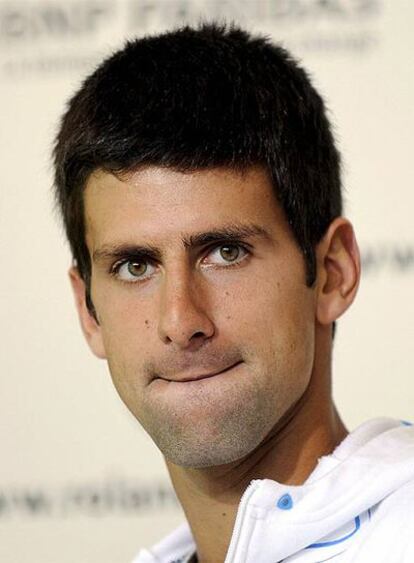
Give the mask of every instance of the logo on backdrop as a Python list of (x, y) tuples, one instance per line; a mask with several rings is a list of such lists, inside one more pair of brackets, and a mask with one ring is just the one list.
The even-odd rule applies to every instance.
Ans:
[(383, 273), (390, 273), (394, 275), (399, 275), (414, 274), (414, 243), (394, 243), (381, 242), (373, 244), (363, 244), (361, 248), (361, 258), (363, 275), (367, 277), (377, 276)]
[(78, 38), (82, 36), (93, 36), (107, 19), (110, 11), (110, 6), (107, 2), (88, 1), (84, 2), (63, 2), (59, 3), (53, 2), (23, 3), (19, 2), (11, 3), (0, 3), (0, 39), (3, 43), (11, 42), (15, 45), (22, 42), (37, 41), (43, 38)]
[(85, 0), (87, 1), (62, 2), (41, 1), (36, 3), (10, 2), (0, 2), (0, 71), (7, 77), (24, 77), (28, 75), (49, 75), (87, 70), (99, 57), (97, 51), (105, 40), (117, 13), (117, 6), (107, 0)]
[(0, 72), (6, 77), (14, 78), (34, 74), (40, 76), (83, 71), (102, 58), (102, 51), (108, 49), (108, 40), (122, 42), (125, 37), (158, 31), (185, 23), (198, 22), (201, 18), (234, 21), (261, 29), (299, 54), (313, 52), (323, 56), (338, 52), (354, 55), (370, 51), (379, 44), (379, 17), (383, 10), (383, 0), (133, 0), (91, 0), (18, 2), (0, 1)]
[(379, 44), (379, 36), (375, 24), (382, 11), (382, 0), (199, 0), (155, 1), (129, 0), (130, 10), (129, 29), (138, 32), (152, 30), (165, 26), (166, 21), (170, 25), (199, 21), (200, 16), (204, 19), (215, 17), (221, 20), (231, 21), (235, 19), (239, 23), (257, 27), (273, 33), (275, 39), (281, 41), (294, 51), (310, 53), (309, 51), (326, 54), (338, 51), (354, 53), (370, 50)]
[(67, 485), (57, 489), (44, 486), (37, 487), (32, 485), (0, 489), (0, 521), (8, 520), (15, 517), (32, 519), (40, 517), (61, 518), (74, 518), (82, 516), (94, 517), (111, 516), (132, 516), (147, 515), (152, 511), (157, 512), (177, 509), (179, 505), (175, 494), (170, 484), (162, 482), (142, 483), (142, 481), (137, 482), (123, 478), (106, 479), (102, 482), (98, 479), (92, 483), (79, 483), (75, 485)]

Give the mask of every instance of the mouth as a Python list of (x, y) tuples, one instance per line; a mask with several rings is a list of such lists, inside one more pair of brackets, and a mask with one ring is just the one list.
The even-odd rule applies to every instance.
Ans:
[(203, 374), (192, 374), (187, 376), (179, 377), (172, 379), (161, 378), (165, 380), (165, 381), (177, 383), (186, 383), (190, 382), (199, 381), (212, 378), (217, 376), (222, 375), (230, 371), (242, 363), (242, 361), (240, 361), (222, 370)]

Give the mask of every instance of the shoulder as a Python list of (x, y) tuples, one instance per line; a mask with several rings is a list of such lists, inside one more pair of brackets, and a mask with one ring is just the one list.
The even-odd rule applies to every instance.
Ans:
[(401, 525), (403, 520), (408, 520), (412, 524), (414, 520), (414, 478), (413, 478), (390, 494), (377, 505), (376, 509), (376, 515), (379, 520), (386, 519), (384, 520), (397, 521)]
[(184, 563), (187, 559), (195, 550), (195, 544), (190, 531), (189, 524), (185, 522), (164, 538), (150, 549), (142, 549), (131, 563)]
[(408, 482), (390, 494), (370, 510), (371, 518), (369, 525), (359, 544), (356, 548), (355, 561), (374, 561), (378, 563), (387, 563), (397, 561), (401, 563), (412, 563), (414, 559), (414, 480)]

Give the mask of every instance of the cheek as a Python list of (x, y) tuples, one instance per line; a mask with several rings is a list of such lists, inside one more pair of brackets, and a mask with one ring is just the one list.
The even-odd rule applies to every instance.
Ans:
[(94, 298), (94, 302), (100, 324), (103, 341), (108, 358), (117, 358), (121, 361), (127, 362), (129, 357), (134, 357), (135, 362), (139, 361), (148, 348), (151, 331), (154, 325), (153, 308), (148, 300), (139, 300), (131, 287), (121, 291), (109, 288), (97, 288)]
[(136, 301), (130, 298), (123, 300), (118, 298), (113, 302), (109, 298), (102, 302), (100, 310), (101, 331), (112, 381), (120, 397), (128, 409), (136, 416), (140, 409), (141, 400), (147, 381), (144, 366), (151, 350), (150, 325), (149, 316), (137, 305)]
[[(233, 341), (243, 346), (248, 353), (260, 358), (266, 363), (277, 363), (280, 369), (297, 371), (302, 370), (308, 371), (308, 367), (313, 363), (314, 347), (315, 309), (313, 290), (306, 287), (301, 270), (297, 275), (297, 283), (291, 276), (284, 278), (279, 274), (279, 278), (270, 276), (266, 280), (257, 276), (254, 284), (248, 282), (240, 284), (236, 290), (228, 290), (227, 300), (222, 301), (219, 308), (221, 325), (231, 337)], [(268, 279), (277, 280), (269, 283)]]

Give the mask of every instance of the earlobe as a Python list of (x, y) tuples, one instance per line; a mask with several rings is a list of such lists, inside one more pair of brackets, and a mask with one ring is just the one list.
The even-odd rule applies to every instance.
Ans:
[(86, 288), (85, 283), (76, 267), (71, 267), (69, 271), (69, 276), (75, 298), (75, 302), (82, 330), (92, 352), (98, 357), (105, 360), (106, 356), (102, 338), (101, 328), (93, 314), (88, 308), (86, 300)]
[(322, 240), (317, 247), (318, 273), (318, 287), (317, 320), (324, 325), (331, 324), (345, 312), (352, 303), (356, 295), (360, 278), (360, 261), (359, 250), (351, 223), (340, 216), (332, 222)]

